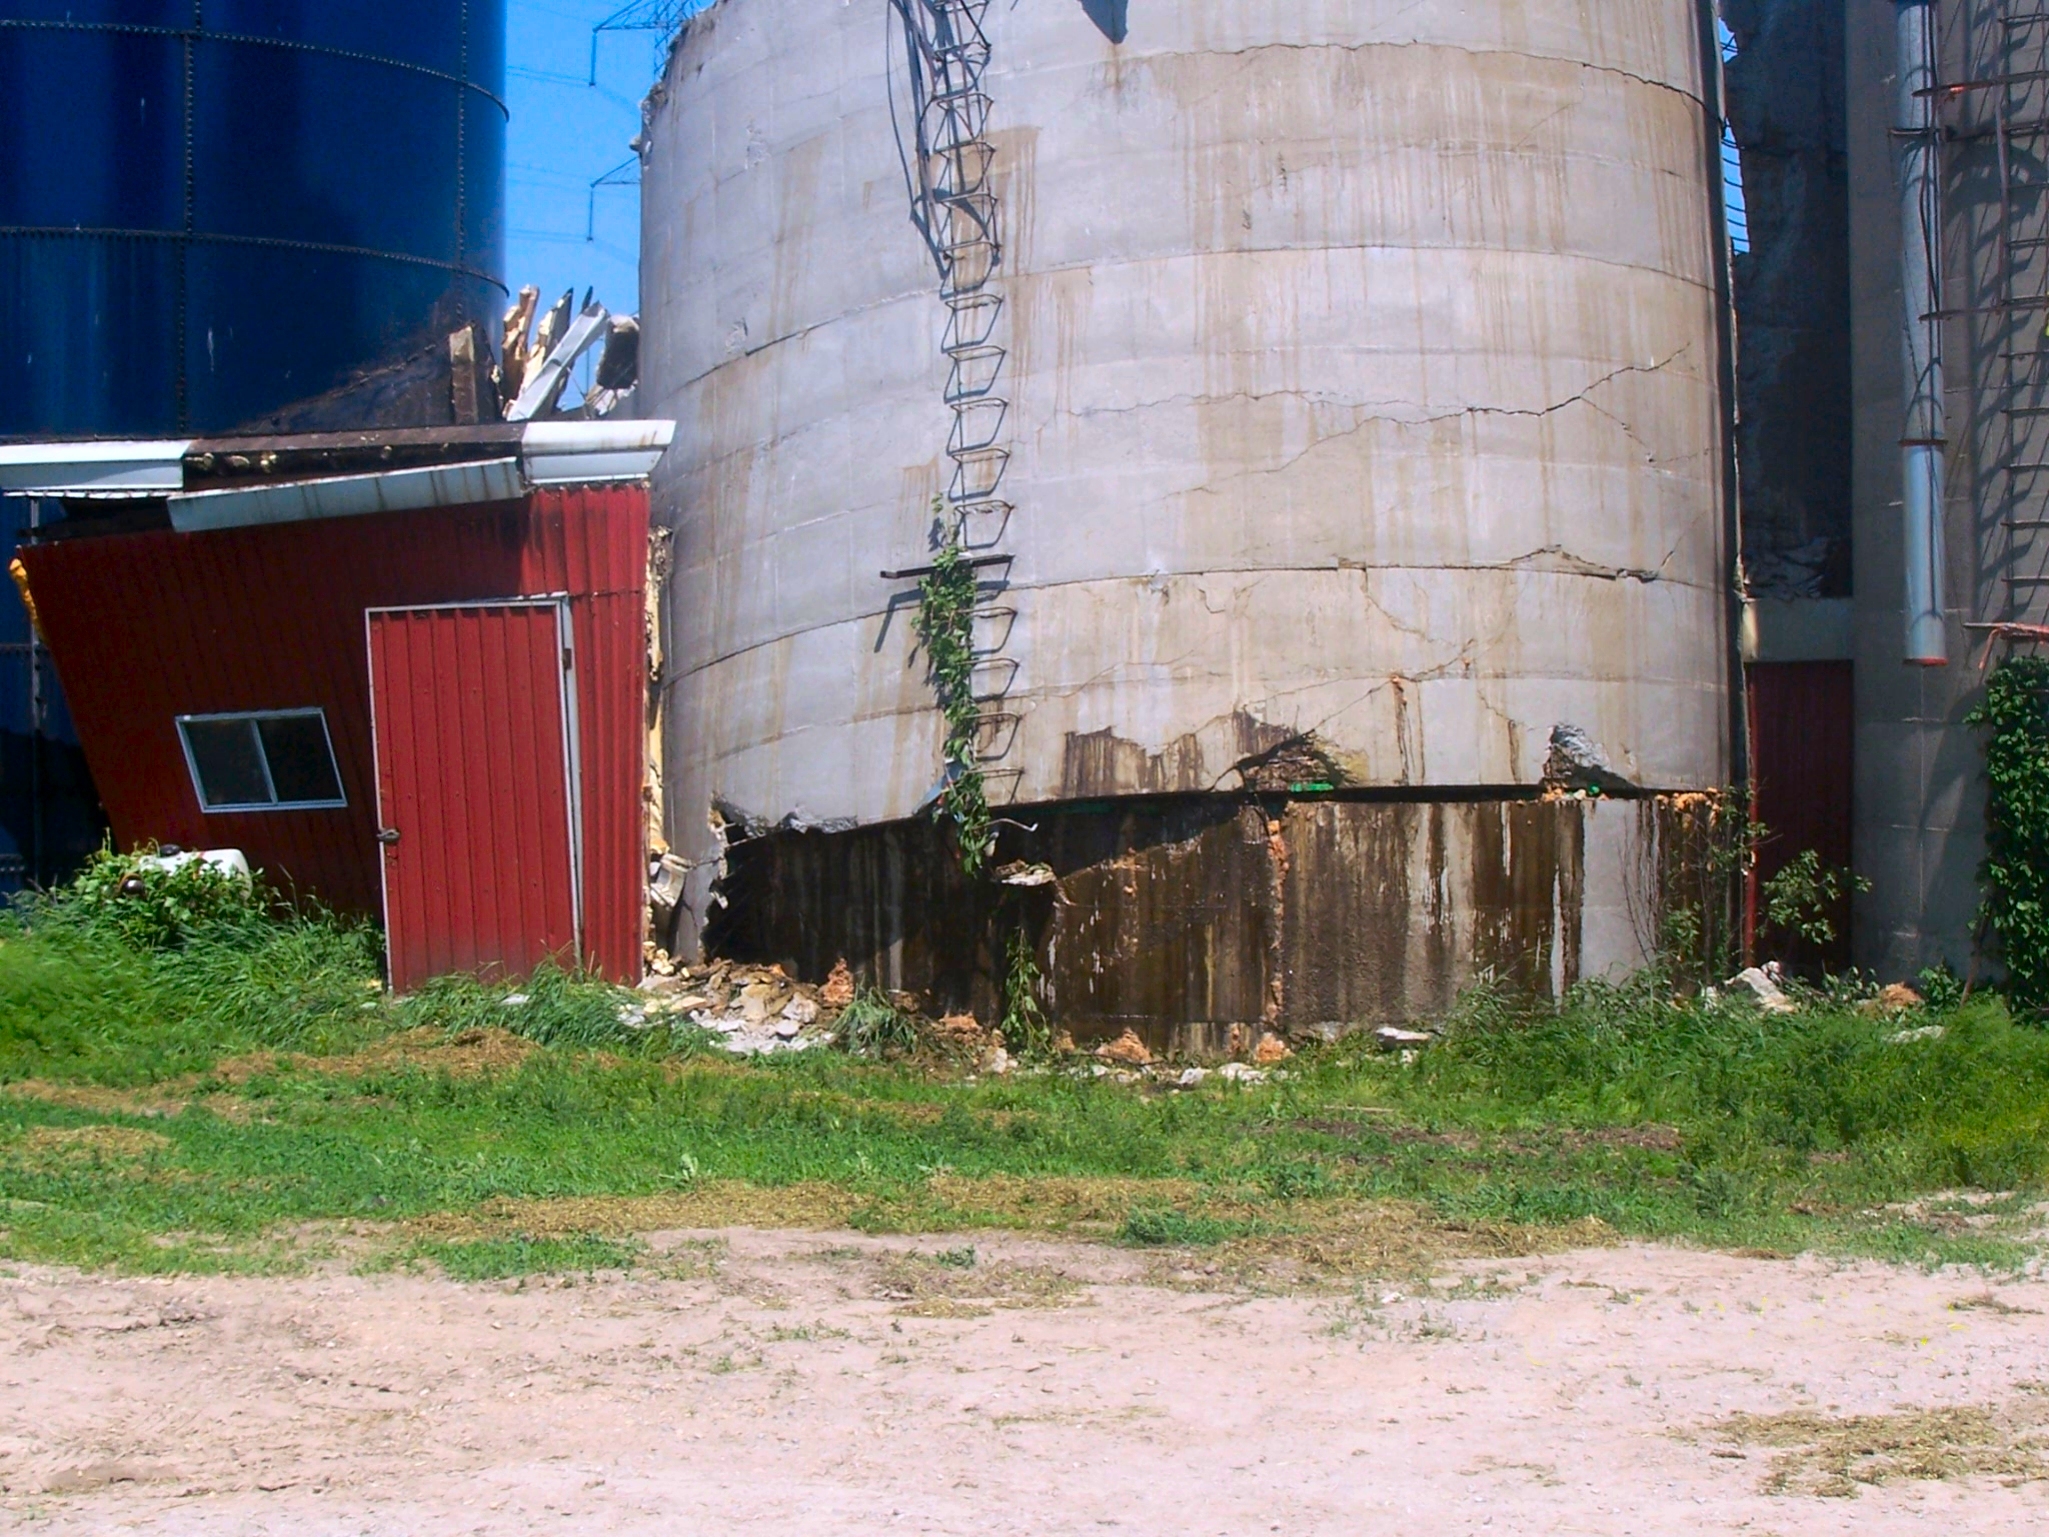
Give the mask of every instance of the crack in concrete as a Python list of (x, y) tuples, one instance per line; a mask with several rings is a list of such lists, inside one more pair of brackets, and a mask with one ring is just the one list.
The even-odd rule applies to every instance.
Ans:
[[(1136, 62), (1144, 63), (1151, 59), (1200, 57), (1248, 60), (1267, 53), (1340, 53), (1354, 55), (1381, 49), (1422, 49), (1460, 54), (1472, 59), (1505, 58), (1560, 65), (1590, 73), (1624, 79), (1704, 105), (1703, 98), (1685, 87), (1614, 65), (1561, 54), (1539, 53), (1511, 47), (1484, 47), (1422, 37), (1402, 39), (1379, 39), (1348, 43), (1334, 42), (1312, 43), (1268, 42), (1237, 48), (1204, 48), (1197, 52), (1142, 55)], [(1215, 94), (1223, 95), (1223, 85)]]
[[(1400, 416), (1374, 413), (1359, 416), (1352, 426), (1319, 438), (1274, 465), (1248, 467), (1225, 478), (1227, 482), (1286, 474), (1312, 454), (1383, 423), (1403, 427), (1426, 427), (1484, 416), (1542, 419), (1583, 404), (1610, 421), (1618, 421), (1630, 438), (1648, 451), (1649, 447), (1634, 431), (1589, 397), (1615, 380), (1630, 375), (1652, 375), (1666, 370), (1693, 349), (1688, 343), (1654, 364), (1624, 364), (1595, 379), (1570, 396), (1540, 407), (1470, 405), (1451, 411), (1421, 416)], [(1168, 397), (1164, 404), (1179, 400), (1202, 403), (1241, 398), (1261, 399), (1265, 396), (1235, 394), (1218, 397), (1195, 395)], [(1218, 483), (1191, 488), (1185, 495), (1219, 495)], [(1354, 411), (1368, 411), (1367, 404), (1353, 406)], [(1276, 395), (1301, 394), (1295, 391), (1276, 391)], [(1143, 409), (1144, 404), (1119, 410)]]

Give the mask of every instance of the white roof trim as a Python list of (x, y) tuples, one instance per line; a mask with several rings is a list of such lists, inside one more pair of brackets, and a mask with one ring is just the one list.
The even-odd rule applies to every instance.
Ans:
[(535, 421), (527, 425), (520, 441), (527, 479), (534, 485), (586, 484), (647, 479), (674, 437), (676, 423), (669, 420), (594, 420)]
[(182, 490), (182, 460), (192, 443), (188, 440), (97, 440), (0, 444), (0, 495), (76, 498), (152, 496)]
[(569, 420), (529, 422), (520, 437), (519, 456), (357, 475), (286, 481), (190, 492), (184, 490), (183, 460), (199, 440), (69, 441), (0, 444), (0, 495), (114, 499), (169, 498), (173, 527), (183, 532), (516, 499), (533, 487), (633, 482), (648, 479), (673, 438), (676, 423), (666, 420)]

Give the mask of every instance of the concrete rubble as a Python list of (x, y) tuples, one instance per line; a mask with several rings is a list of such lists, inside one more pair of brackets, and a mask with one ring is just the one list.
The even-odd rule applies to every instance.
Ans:
[(1774, 1014), (1797, 1013), (1799, 1006), (1781, 987), (1782, 975), (1776, 963), (1769, 963), (1762, 967), (1749, 967), (1728, 981), (1726, 986), (1733, 995), (1748, 998), (1763, 1012)]
[(640, 988), (645, 1001), (631, 1006), (622, 1017), (631, 1027), (686, 1024), (712, 1033), (734, 1055), (751, 1056), (804, 1051), (832, 1043), (837, 1009), (823, 1006), (820, 989), (791, 979), (779, 965), (751, 966), (722, 961), (706, 966), (670, 967), (668, 976), (657, 970)]
[[(679, 965), (664, 953), (651, 950), (646, 978), (635, 1000), (621, 1008), (620, 1021), (630, 1029), (680, 1028), (705, 1030), (733, 1055), (749, 1057), (799, 1052), (836, 1044), (838, 1019), (859, 991), (850, 968), (841, 961), (821, 985), (795, 980), (783, 967), (722, 960), (700, 965)], [(1053, 1057), (1069, 1062), (1065, 1070), (1078, 1076), (1188, 1090), (1213, 1080), (1250, 1086), (1287, 1076), (1279, 1066), (1295, 1053), (1275, 1031), (1262, 1032), (1247, 1053), (1251, 1060), (1201, 1066), (1160, 1060), (1134, 1030), (1127, 1029), (1118, 1038), (1081, 1048), (1064, 1031), (1054, 1040)], [(890, 1003), (913, 1018), (922, 1046), (977, 1075), (1002, 1076), (1019, 1070), (1048, 1071), (1049, 1064), (1021, 1064), (1000, 1030), (967, 1013), (925, 1015), (913, 994), (890, 994)], [(1424, 1043), (1434, 1038), (1422, 1032), (1391, 1032)]]

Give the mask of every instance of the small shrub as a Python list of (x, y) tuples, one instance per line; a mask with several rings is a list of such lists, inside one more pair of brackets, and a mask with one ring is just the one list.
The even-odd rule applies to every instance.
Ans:
[(103, 846), (73, 882), (30, 904), (29, 920), (71, 928), (97, 936), (110, 936), (139, 951), (179, 950), (198, 940), (258, 943), (272, 926), (268, 900), (258, 882), (195, 858), (166, 869), (151, 863), (154, 847), (123, 855)]
[(1852, 893), (1869, 893), (1872, 883), (1845, 870), (1826, 864), (1811, 847), (1797, 854), (1760, 885), (1765, 927), (1793, 944), (1825, 949), (1837, 938), (1835, 920), (1842, 911), (1845, 899)]
[(1037, 993), (1043, 980), (1026, 930), (1021, 926), (1013, 929), (1008, 940), (1004, 981), (1004, 1008), (1001, 1029), (1005, 1041), (1027, 1060), (1041, 1060), (1053, 1055), (1054, 1035)]
[(1961, 1007), (1966, 997), (1966, 986), (1947, 963), (1923, 969), (1918, 975), (1919, 989), (1926, 1007), (1932, 1011), (1946, 1013)]

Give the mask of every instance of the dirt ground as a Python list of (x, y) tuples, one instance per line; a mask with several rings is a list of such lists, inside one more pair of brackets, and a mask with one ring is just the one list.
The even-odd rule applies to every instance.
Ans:
[(1292, 1534), (2013, 1533), (2049, 1531), (2049, 1283), (1631, 1246), (1451, 1268), (1431, 1285), (1336, 1296), (1219, 1294), (1129, 1251), (1002, 1238), (882, 1240), (840, 1234), (737, 1232), (664, 1235), (656, 1267), (623, 1276), (461, 1285), (420, 1275), (134, 1281), (18, 1267), (0, 1283), (0, 1527), (38, 1532), (259, 1534), (630, 1533)]

